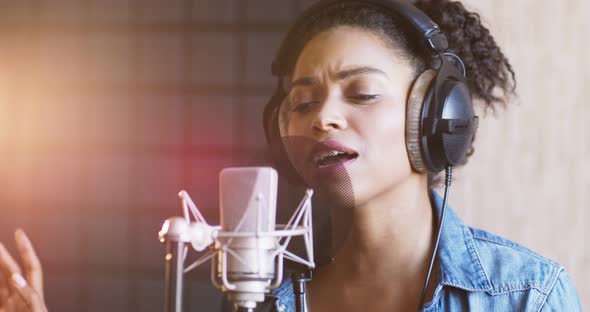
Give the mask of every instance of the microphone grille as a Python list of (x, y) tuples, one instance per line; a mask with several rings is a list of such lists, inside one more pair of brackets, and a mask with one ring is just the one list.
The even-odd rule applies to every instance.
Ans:
[(222, 170), (220, 174), (220, 221), (222, 231), (241, 232), (253, 232), (258, 229), (265, 232), (270, 231), (274, 231), (275, 227), (278, 175), (276, 171), (270, 167), (241, 167), (237, 168), (227, 168)]

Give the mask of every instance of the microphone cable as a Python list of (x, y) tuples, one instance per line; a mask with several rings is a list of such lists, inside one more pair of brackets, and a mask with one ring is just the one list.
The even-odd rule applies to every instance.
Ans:
[(429, 267), (425, 280), (418, 309), (420, 312), (423, 308), (424, 302), (430, 278), (437, 252), (443, 225), (444, 221), (446, 207), (447, 203), (448, 195), (452, 180), (452, 166), (447, 166), (445, 172), (445, 187), (442, 206), (440, 220), (438, 225), (436, 241), (434, 246), (430, 260)]

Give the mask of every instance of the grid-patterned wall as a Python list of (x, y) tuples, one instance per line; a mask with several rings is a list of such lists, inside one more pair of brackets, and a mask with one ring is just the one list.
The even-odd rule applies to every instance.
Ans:
[[(217, 222), (217, 173), (222, 167), (260, 161), (265, 147), (260, 122), (261, 110), (272, 90), (273, 81), (269, 73), (270, 59), (290, 19), (313, 0), (23, 0), (0, 0), (0, 242), (10, 245), (12, 230), (21, 225), (35, 242), (45, 268), (47, 302), (52, 311), (162, 311), (163, 249), (156, 234), (165, 218), (180, 213), (176, 191), (187, 188), (207, 217)], [(588, 111), (584, 89), (590, 82), (590, 45), (579, 37), (590, 30), (588, 1), (522, 0), (464, 1), (479, 11), (517, 70), (520, 99), (507, 111), (482, 121), (475, 154), (468, 167), (459, 171), (450, 202), (468, 222), (506, 236), (566, 265), (585, 304), (590, 301), (590, 288), (584, 284), (590, 277), (590, 256), (586, 193), (590, 182), (587, 127)], [(190, 275), (187, 304), (190, 311), (215, 311), (220, 301), (219, 293), (210, 286), (206, 268)]]
[[(48, 306), (54, 311), (161, 311), (163, 303), (163, 246), (157, 241), (157, 232), (165, 218), (180, 214), (180, 203), (176, 195), (179, 190), (187, 189), (212, 223), (217, 223), (217, 174), (221, 168), (257, 159), (264, 147), (260, 115), (274, 84), (269, 72), (271, 57), (290, 19), (305, 6), (304, 1), (246, 0), (221, 0), (199, 1), (170, 0), (12, 1), (0, 1), (0, 241), (11, 246), (12, 231), (19, 225), (29, 232), (44, 263)], [(210, 284), (206, 268), (190, 275), (188, 308), (194, 311), (214, 311), (220, 302), (220, 295)]]

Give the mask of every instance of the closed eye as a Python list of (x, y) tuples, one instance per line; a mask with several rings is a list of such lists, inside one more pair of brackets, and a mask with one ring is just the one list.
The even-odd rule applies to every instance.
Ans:
[(313, 105), (319, 102), (315, 101), (311, 101), (309, 102), (304, 102), (296, 104), (291, 110), (293, 112), (304, 113), (310, 111)]
[(350, 97), (351, 99), (356, 101), (365, 102), (378, 99), (380, 95), (376, 94), (358, 94), (351, 97)]

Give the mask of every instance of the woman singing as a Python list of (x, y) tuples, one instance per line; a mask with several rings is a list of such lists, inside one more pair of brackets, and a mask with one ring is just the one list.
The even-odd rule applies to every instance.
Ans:
[[(285, 138), (309, 138), (329, 151), (323, 156), (344, 168), (354, 194), (353, 220), (348, 235), (330, 263), (316, 268), (307, 290), (307, 307), (310, 312), (328, 311), (437, 311), (580, 311), (581, 307), (575, 290), (563, 267), (515, 243), (485, 231), (469, 227), (449, 208), (439, 236), (438, 226), (443, 215), (443, 199), (433, 191), (438, 172), (446, 168), (448, 178), (454, 161), (434, 154), (450, 146), (445, 155), (464, 149), (464, 158), (471, 154), (472, 135), (478, 123), (473, 117), (470, 99), (460, 85), (465, 74), (464, 84), (473, 98), (489, 109), (506, 104), (515, 87), (514, 74), (511, 65), (477, 15), (467, 10), (459, 2), (443, 0), (421, 0), (413, 3), (421, 12), (416, 13), (407, 4), (393, 5), (377, 1), (323, 1), (306, 11), (295, 23), (281, 47), (273, 65), (273, 73), (279, 77), (279, 89), (265, 110), (265, 125), (271, 144), (274, 136)], [(295, 311), (292, 281), (287, 281), (274, 292), (274, 308), (279, 311)], [(468, 116), (456, 119), (463, 129), (450, 130), (441, 126), (447, 110)], [(424, 104), (433, 112), (436, 105), (446, 105), (438, 126), (424, 126), (429, 122)], [(433, 129), (443, 132), (442, 139), (454, 137), (468, 145), (440, 143), (424, 134)], [(427, 91), (438, 83), (435, 72), (440, 76), (451, 66), (457, 69), (433, 95)], [(284, 148), (291, 160), (299, 158), (295, 145)], [(314, 162), (317, 171), (324, 172), (331, 163)], [(446, 40), (436, 37), (437, 29), (428, 27), (432, 22), (438, 25)], [(316, 180), (305, 177), (308, 170), (297, 170), (310, 185)], [(431, 271), (430, 265), (437, 241), (438, 248)], [(328, 185), (339, 185), (336, 180)]]
[[(460, 2), (445, 0), (427, 0), (391, 2), (390, 1), (321, 1), (301, 15), (289, 33), (272, 68), (281, 85), (265, 111), (265, 126), (270, 141), (277, 137), (306, 138), (324, 147), (309, 159), (316, 170), (326, 173), (335, 164), (345, 169), (353, 191), (352, 224), (331, 261), (314, 269), (312, 279), (307, 286), (307, 310), (311, 312), (467, 311), (581, 311), (578, 296), (564, 267), (504, 238), (467, 226), (434, 189), (445, 170), (445, 183), (449, 186), (452, 167), (462, 164), (473, 151), (471, 147), (477, 123), (471, 104), (471, 98), (488, 109), (506, 105), (515, 88), (514, 71), (488, 30), (482, 25), (478, 14), (466, 10)], [(41, 269), (30, 242), (22, 232), (17, 232), (17, 241), (22, 260), (22, 267), (0, 245), (0, 311), (45, 311)], [(295, 312), (296, 308), (293, 279), (287, 279), (256, 308), (260, 311)], [(290, 160), (298, 158), (292, 148), (286, 148)], [(303, 181), (312, 182), (301, 170)], [(331, 178), (319, 175), (324, 183)]]

